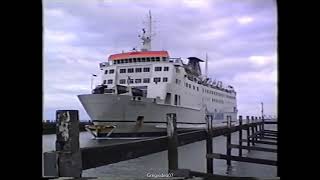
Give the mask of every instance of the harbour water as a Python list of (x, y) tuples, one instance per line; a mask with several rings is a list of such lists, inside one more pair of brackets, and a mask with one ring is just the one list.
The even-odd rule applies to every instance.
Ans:
[[(167, 151), (160, 152), (133, 159), (95, 168), (86, 170), (84, 170), (82, 176), (85, 177), (108, 177), (113, 179), (122, 178), (147, 178), (148, 174), (156, 174), (167, 173), (168, 162), (167, 159)], [(228, 174), (236, 176), (244, 176), (270, 178), (276, 176), (276, 167), (274, 166), (256, 164), (232, 161), (231, 167), (228, 167), (225, 160), (220, 160), (214, 159), (214, 173), (223, 175)], [(206, 172), (206, 147), (205, 140), (178, 147), (179, 168), (184, 169), (190, 169), (196, 171)], [(100, 146), (104, 145), (106, 141), (113, 141), (111, 140), (93, 140), (91, 135), (86, 132), (80, 132), (80, 147), (96, 146)], [(275, 160), (278, 159), (276, 153), (255, 151), (249, 151), (243, 150), (243, 156), (266, 159)], [(216, 153), (226, 154), (226, 136), (220, 136), (213, 139), (213, 151)], [(55, 149), (55, 134), (51, 135), (43, 135), (43, 152), (50, 151)], [(232, 133), (232, 144), (238, 144), (238, 132)], [(265, 125), (265, 129), (276, 130), (276, 125)], [(276, 148), (274, 145), (257, 145), (255, 146)], [(238, 150), (234, 149), (232, 151), (232, 155), (237, 155)], [(122, 143), (130, 140), (117, 140), (117, 142)], [(243, 137), (246, 137), (246, 131), (243, 131)]]

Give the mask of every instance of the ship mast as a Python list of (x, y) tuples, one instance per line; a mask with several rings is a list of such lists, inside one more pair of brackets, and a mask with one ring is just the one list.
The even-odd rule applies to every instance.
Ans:
[(143, 49), (142, 47), (141, 51), (151, 51), (151, 38), (153, 34), (152, 33), (152, 19), (151, 12), (149, 9), (148, 25), (148, 30), (147, 35), (145, 29), (142, 29), (143, 33), (141, 37), (139, 34), (139, 37), (143, 40), (142, 45), (143, 43)]
[(151, 10), (149, 10), (149, 31), (150, 45), (150, 51), (151, 49), (151, 43), (152, 29), (152, 21)]

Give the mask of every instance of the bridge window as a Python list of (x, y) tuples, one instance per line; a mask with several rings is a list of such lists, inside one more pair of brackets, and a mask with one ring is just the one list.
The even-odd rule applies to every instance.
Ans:
[(162, 57), (162, 60), (165, 61), (167, 60), (166, 57)]
[(139, 62), (144, 62), (140, 59), (142, 58), (137, 58), (138, 63)]
[(108, 74), (108, 69), (107, 71), (106, 69), (104, 74)]
[(103, 80), (103, 84), (106, 84), (106, 80)]
[(188, 87), (188, 83), (185, 83), (185, 86)]
[(141, 83), (141, 79), (135, 79), (135, 83)]
[(169, 71), (169, 67), (164, 67), (164, 71)]
[(142, 62), (146, 62), (146, 58), (142, 57), (144, 58), (141, 58)]
[(154, 82), (157, 82), (155, 83), (160, 82), (161, 82), (161, 78), (160, 77), (156, 77), (155, 79), (154, 77)]
[(142, 68), (135, 68), (135, 72), (137, 73), (138, 72), (142, 72)]
[(132, 63), (132, 59), (127, 60), (130, 62), (128, 63)]
[(148, 56), (146, 59), (146, 62), (150, 62), (150, 58)]
[(120, 69), (120, 73), (126, 73), (126, 69)]
[(155, 60), (155, 58), (153, 57), (151, 57), (151, 61), (154, 62)]
[(162, 67), (155, 67), (155, 71), (161, 71), (162, 69)]
[[(131, 60), (135, 63), (136, 62), (137, 62), (135, 58)], [(130, 57), (130, 59), (131, 59), (131, 58)]]
[(114, 73), (114, 69), (110, 69), (109, 72), (109, 74), (113, 74)]
[(148, 67), (146, 67), (142, 69), (144, 70), (142, 71), (146, 72), (150, 72), (150, 68)]
[(195, 86), (193, 84), (193, 90), (195, 90)]
[(189, 88), (191, 88), (191, 84), (189, 84)]
[(125, 84), (126, 83), (126, 79), (120, 79), (119, 82), (119, 84)]
[(134, 82), (134, 80), (132, 79), (128, 79), (128, 83), (133, 84)]
[(197, 87), (197, 91), (199, 91), (199, 87)]
[(150, 83), (150, 78), (144, 78), (143, 81), (143, 83)]
[(167, 82), (168, 80), (168, 78), (167, 77), (163, 77), (163, 82)]
[(124, 60), (120, 60), (120, 63), (124, 63)]
[(160, 58), (158, 57), (156, 57), (156, 61), (160, 61)]
[(113, 80), (111, 79), (107, 81), (108, 84), (112, 84), (113, 82)]
[(128, 63), (128, 59), (126, 59), (125, 58), (124, 63)]
[(134, 71), (134, 69), (132, 68), (128, 68), (128, 73), (133, 73)]

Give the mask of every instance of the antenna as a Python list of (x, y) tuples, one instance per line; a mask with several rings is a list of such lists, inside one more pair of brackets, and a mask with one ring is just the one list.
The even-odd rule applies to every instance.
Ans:
[(150, 49), (151, 47), (151, 42), (152, 28), (152, 21), (151, 10), (149, 10), (149, 31), (150, 45)]
[(207, 75), (208, 71), (208, 56), (206, 52), (206, 56), (205, 69), (205, 77), (208, 77), (208, 73)]
[(142, 45), (143, 43), (143, 49), (142, 47), (141, 51), (150, 51), (151, 49), (151, 40), (152, 38), (151, 37), (155, 34), (152, 34), (152, 21), (151, 10), (149, 10), (148, 22), (148, 26), (147, 26), (148, 28), (147, 35), (145, 29), (143, 29), (143, 33), (142, 36), (138, 36), (143, 40)]

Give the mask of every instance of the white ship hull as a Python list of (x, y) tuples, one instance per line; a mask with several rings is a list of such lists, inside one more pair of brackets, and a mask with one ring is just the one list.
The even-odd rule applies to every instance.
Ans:
[[(117, 126), (113, 133), (126, 133), (149, 132), (166, 131), (166, 125), (160, 122), (166, 122), (166, 113), (175, 113), (177, 117), (177, 128), (205, 128), (205, 113), (204, 108), (200, 109), (195, 109), (183, 107), (156, 103), (153, 98), (147, 98), (141, 97), (141, 100), (133, 100), (133, 96), (108, 94), (88, 94), (84, 95), (78, 95), (79, 99), (87, 113), (94, 123), (96, 125), (110, 125)], [(143, 122), (141, 126), (136, 122), (139, 116), (143, 116)]]

